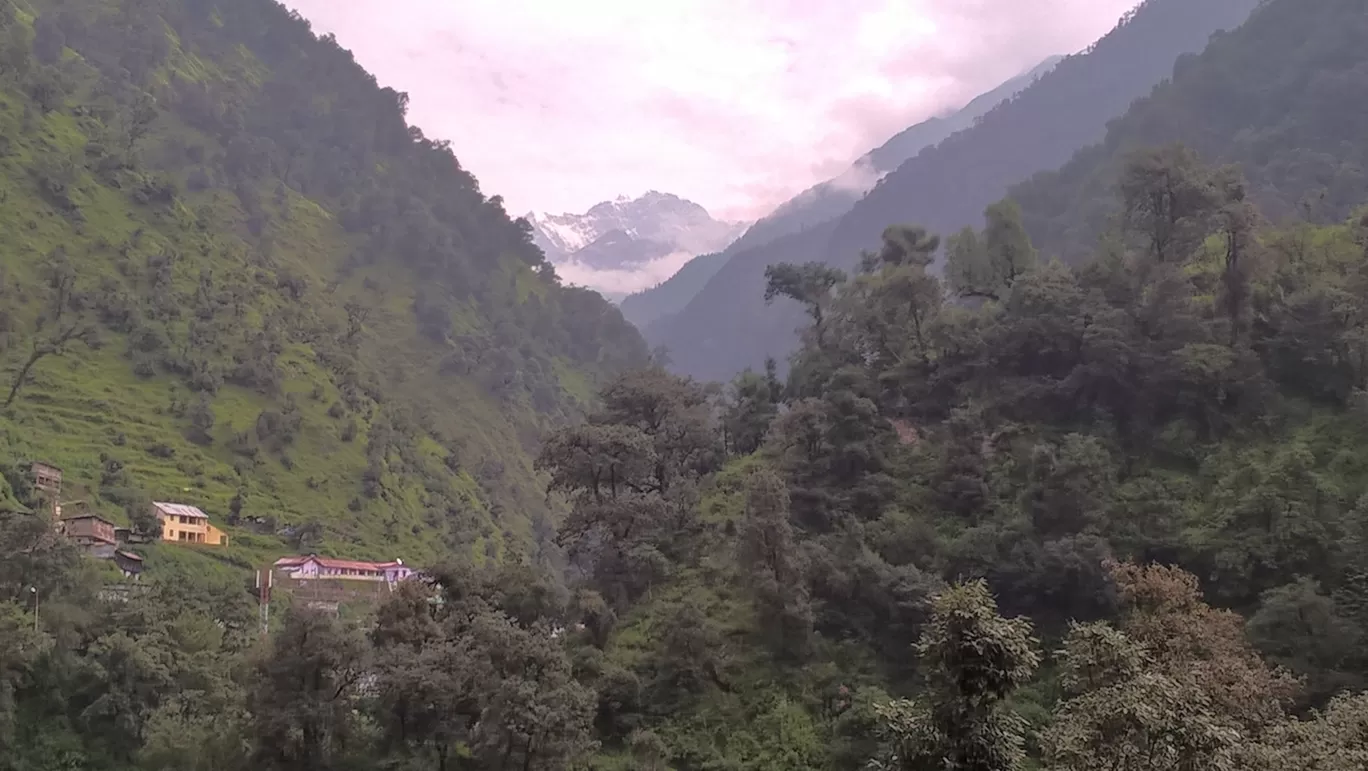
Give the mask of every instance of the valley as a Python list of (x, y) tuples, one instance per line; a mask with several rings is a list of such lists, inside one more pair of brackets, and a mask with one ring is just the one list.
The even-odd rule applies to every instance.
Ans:
[[(1046, 60), (964, 106), (914, 127), (756, 223), (722, 222), (697, 203), (655, 191), (570, 214), (514, 216), (464, 166), (460, 149), (409, 122), (409, 94), (381, 84), (334, 38), (272, 0), (0, 0), (0, 771), (1096, 771), (1356, 771), (1368, 766), (1368, 153), (1361, 98), (1368, 81), (1368, 18), (1358, 0), (1146, 0), (1085, 52)], [(595, 286), (568, 265), (633, 282), (674, 256), (696, 257), (659, 285)]]

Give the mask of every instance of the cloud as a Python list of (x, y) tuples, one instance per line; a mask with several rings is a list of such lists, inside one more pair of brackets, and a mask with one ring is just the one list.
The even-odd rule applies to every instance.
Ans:
[(670, 278), (695, 256), (695, 252), (681, 251), (641, 264), (635, 264), (627, 269), (600, 269), (577, 262), (564, 262), (556, 265), (555, 270), (563, 282), (570, 285), (584, 286), (610, 294), (629, 294), (652, 287)]
[(871, 160), (866, 157), (861, 157), (845, 171), (831, 179), (831, 186), (837, 190), (854, 193), (862, 195), (872, 189), (882, 178), (886, 173), (875, 168)]
[(323, 32), (333, 32), (382, 83), (410, 93), (410, 118), (431, 137), (447, 139), (487, 192), (503, 195), (512, 211), (583, 211), (595, 202), (654, 189), (674, 192), (727, 219), (754, 219), (794, 193), (844, 170), (850, 162), (903, 128), (989, 89), (1052, 54), (1078, 51), (1107, 31), (1133, 0), (575, 0), (285, 0)]

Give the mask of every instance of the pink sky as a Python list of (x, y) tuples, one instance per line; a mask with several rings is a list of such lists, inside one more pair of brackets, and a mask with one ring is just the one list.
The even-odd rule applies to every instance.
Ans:
[(485, 193), (503, 195), (510, 211), (582, 212), (597, 202), (656, 188), (696, 201), (718, 217), (752, 220), (807, 186), (842, 172), (851, 161), (908, 125), (966, 101), (1052, 54), (1076, 52), (1106, 32), (1136, 0), (283, 0), (313, 22), (316, 32), (332, 32), (382, 84), (410, 93), (410, 119), (430, 137), (450, 140), (462, 164), (477, 176)]

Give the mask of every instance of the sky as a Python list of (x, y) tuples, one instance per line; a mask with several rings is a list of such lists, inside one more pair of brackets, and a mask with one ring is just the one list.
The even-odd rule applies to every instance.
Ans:
[(380, 82), (410, 95), (409, 119), (432, 138), (449, 140), (460, 162), (479, 179), (484, 193), (502, 195), (511, 214), (581, 212), (598, 202), (660, 189), (697, 202), (721, 219), (753, 220), (808, 186), (842, 173), (852, 161), (907, 126), (964, 103), (1053, 54), (1077, 52), (1108, 31), (1136, 0), (284, 0), (323, 33), (333, 33)]

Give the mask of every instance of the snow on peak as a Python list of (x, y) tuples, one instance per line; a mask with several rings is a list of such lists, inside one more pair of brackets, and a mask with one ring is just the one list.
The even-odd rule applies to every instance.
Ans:
[(633, 285), (639, 273), (644, 286), (662, 279), (651, 265), (667, 256), (686, 254), (696, 255), (722, 250), (744, 230), (745, 224), (714, 220), (702, 206), (674, 195), (651, 190), (634, 199), (624, 195), (595, 205), (583, 214), (560, 214), (532, 213), (526, 216), (532, 227), (534, 241), (563, 275), (612, 272), (614, 286), (594, 286), (593, 280), (582, 282), (594, 288), (629, 292), (641, 287)]

